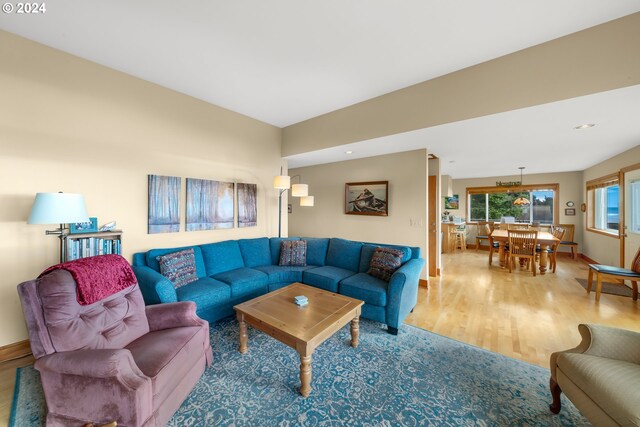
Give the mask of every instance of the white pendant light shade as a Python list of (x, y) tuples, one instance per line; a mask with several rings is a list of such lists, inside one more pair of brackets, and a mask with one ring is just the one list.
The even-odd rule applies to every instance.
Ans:
[(87, 214), (83, 195), (70, 193), (37, 193), (34, 202), (30, 215), (27, 222), (30, 224), (61, 224), (89, 222), (89, 218)]
[(300, 198), (300, 206), (304, 206), (313, 207), (314, 205), (314, 196), (305, 196)]
[(273, 186), (276, 189), (289, 189), (290, 187), (290, 176), (280, 175), (274, 177)]
[(292, 196), (297, 197), (304, 197), (308, 196), (308, 185), (306, 184), (293, 184), (291, 188), (292, 192)]

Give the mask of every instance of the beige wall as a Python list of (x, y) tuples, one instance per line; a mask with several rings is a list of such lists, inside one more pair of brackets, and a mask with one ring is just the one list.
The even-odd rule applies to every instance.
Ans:
[[(300, 207), (298, 199), (291, 197), (292, 212), (289, 216), (289, 236), (338, 237), (379, 243), (402, 244), (421, 247), (425, 260), (427, 256), (426, 231), (427, 201), (426, 197), (427, 165), (427, 154), (425, 149), (407, 152), (294, 169), (289, 170), (291, 175), (300, 174), (302, 182), (309, 184), (309, 194), (315, 197), (315, 207)], [(352, 182), (380, 181), (389, 180), (389, 213), (387, 217), (351, 215), (344, 214), (345, 183)], [(424, 270), (422, 277), (427, 277)]]
[[(582, 172), (565, 172), (561, 173), (533, 174), (523, 176), (523, 181), (525, 185), (544, 184), (559, 184), (559, 204), (560, 219), (557, 223), (564, 223), (575, 224), (575, 232), (574, 239), (579, 245), (579, 251), (582, 252), (583, 232), (583, 223), (585, 214), (580, 211), (580, 205), (583, 201)], [(449, 210), (450, 214), (467, 218), (467, 211), (466, 188), (472, 187), (495, 186), (496, 181), (520, 181), (520, 175), (467, 179), (453, 179), (453, 193), (460, 196), (460, 210)], [(576, 216), (565, 216), (564, 211), (567, 201), (573, 201), (576, 212)], [(472, 240), (467, 243), (476, 243)]]
[[(584, 253), (590, 258), (600, 263), (610, 265), (620, 265), (620, 239), (588, 231), (584, 231)], [(616, 172), (625, 167), (640, 163), (640, 145), (632, 149), (604, 161), (585, 170), (581, 190), (584, 198), (586, 199), (586, 182), (590, 180), (602, 177)], [(634, 253), (627, 255), (633, 257)]]
[[(84, 194), (89, 214), (97, 217), (101, 224), (114, 219), (123, 231), (123, 254), (130, 259), (132, 253), (156, 247), (166, 247), (248, 237), (277, 235), (277, 193), (270, 187), (281, 163), (281, 130), (277, 128), (9, 34), (0, 31), (0, 203), (0, 326), (0, 346), (26, 339), (27, 335), (16, 289), (17, 283), (33, 278), (58, 259), (58, 239), (43, 233), (56, 226), (27, 225), (26, 221), (36, 192), (75, 192)], [(185, 177), (254, 183), (258, 184), (258, 226), (253, 228), (192, 232), (184, 232)], [(179, 233), (147, 235), (147, 174), (182, 176), (181, 229)]]
[(286, 127), (283, 131), (283, 155), (286, 156), (438, 125), (576, 97), (618, 88), (640, 84), (640, 13), (631, 15), (461, 70)]

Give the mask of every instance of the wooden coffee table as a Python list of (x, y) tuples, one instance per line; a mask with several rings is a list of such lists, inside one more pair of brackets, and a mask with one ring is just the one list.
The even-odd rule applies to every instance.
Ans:
[[(300, 356), (300, 392), (305, 398), (311, 393), (311, 357), (314, 350), (327, 339), (350, 322), (351, 344), (354, 348), (358, 346), (359, 326), (359, 318), (363, 301), (333, 293), (299, 283), (295, 283), (235, 306), (239, 327), (240, 342), (239, 351), (244, 354), (248, 349), (247, 324), (273, 337), (296, 350)], [(305, 295), (309, 301), (308, 305), (300, 307), (294, 303), (294, 296)]]

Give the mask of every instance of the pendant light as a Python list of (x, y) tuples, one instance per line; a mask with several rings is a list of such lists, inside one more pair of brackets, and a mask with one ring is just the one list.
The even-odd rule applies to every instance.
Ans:
[[(525, 197), (519, 197), (514, 200), (513, 205), (520, 206), (525, 206), (530, 205), (531, 202)], [(522, 186), (523, 180), (522, 176), (524, 167), (519, 167), (521, 173), (521, 177), (520, 186)]]

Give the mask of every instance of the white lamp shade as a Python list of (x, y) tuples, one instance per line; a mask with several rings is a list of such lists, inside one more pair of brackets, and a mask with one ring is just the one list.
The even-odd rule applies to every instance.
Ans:
[(304, 197), (308, 196), (308, 185), (306, 184), (293, 184), (291, 188), (292, 190), (292, 196), (297, 197)]
[(63, 224), (72, 223), (89, 222), (89, 218), (87, 214), (83, 195), (70, 193), (37, 193), (34, 202), (30, 215), (27, 222), (30, 224)]
[(302, 196), (300, 200), (300, 206), (310, 206), (310, 207), (314, 206), (314, 196)]
[(276, 189), (289, 189), (290, 187), (290, 177), (281, 175), (279, 176), (274, 176), (273, 187)]

